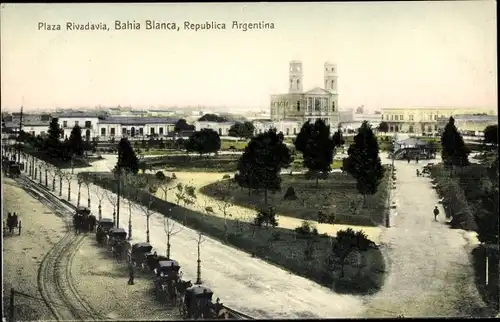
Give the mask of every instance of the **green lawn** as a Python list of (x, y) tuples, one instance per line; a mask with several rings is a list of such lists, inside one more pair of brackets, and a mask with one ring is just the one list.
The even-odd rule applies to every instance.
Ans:
[[(333, 289), (338, 292), (361, 294), (372, 294), (380, 289), (385, 279), (385, 263), (382, 255), (377, 246), (361, 253), (363, 265), (359, 266), (355, 256), (350, 257), (345, 267), (345, 276), (341, 278), (340, 273), (341, 268), (337, 261), (330, 259), (331, 250), (331, 237), (320, 235), (310, 236), (306, 239), (302, 238), (293, 231), (280, 228), (260, 228), (245, 222), (228, 218), (227, 223), (228, 232), (226, 237), (224, 226), (224, 218), (205, 214), (187, 209), (181, 206), (171, 208), (172, 204), (153, 196), (151, 205), (151, 209), (160, 213), (166, 214), (168, 209), (172, 209), (168, 214), (174, 219), (193, 229), (197, 230), (222, 242), (231, 245), (256, 256), (298, 275), (303, 276)], [(94, 183), (106, 189), (117, 190), (116, 180), (110, 175), (85, 173)], [(135, 198), (139, 203), (146, 204), (150, 202), (150, 195), (135, 188), (122, 188), (123, 196)], [(305, 256), (306, 249), (312, 250), (312, 254), (309, 258)]]
[[(356, 210), (363, 197), (357, 192), (355, 180), (349, 174), (331, 173), (327, 180), (320, 180), (317, 188), (315, 180), (307, 180), (304, 175), (282, 175), (282, 191), (268, 194), (269, 204), (275, 206), (277, 212), (293, 217), (306, 220), (318, 220), (318, 211), (321, 207), (326, 213), (335, 215), (335, 223), (371, 226), (375, 226), (384, 223), (385, 214), (387, 210), (387, 206), (389, 171), (386, 171), (387, 175), (381, 184), (377, 193), (372, 196), (367, 196), (365, 206)], [(233, 179), (213, 183), (201, 188), (200, 192), (217, 199), (222, 191), (224, 196), (230, 194), (234, 199), (234, 203), (249, 208), (264, 208), (264, 191), (250, 191), (240, 188)], [(289, 187), (293, 187), (298, 198), (297, 200), (284, 200), (283, 196)]]

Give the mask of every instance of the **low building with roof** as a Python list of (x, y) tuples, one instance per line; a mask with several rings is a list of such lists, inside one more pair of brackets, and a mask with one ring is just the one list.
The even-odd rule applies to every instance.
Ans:
[(81, 128), (82, 134), (82, 138), (85, 140), (90, 140), (98, 135), (97, 129), (97, 125), (102, 114), (95, 112), (74, 111), (66, 112), (61, 112), (52, 114), (52, 118), (58, 118), (58, 122), (60, 126), (63, 131), (62, 139), (69, 138), (72, 130), (77, 124)]
[(113, 138), (129, 137), (130, 138), (142, 138), (154, 136), (159, 138), (171, 136), (170, 134), (174, 132), (175, 125), (179, 119), (177, 119), (162, 117), (143, 117), (121, 116), (113, 116), (99, 119), (97, 134), (98, 140), (109, 140)]
[[(458, 131), (465, 135), (474, 135), (481, 136), (485, 128), (490, 125), (498, 125), (498, 116), (494, 115), (474, 114), (461, 114), (453, 116)], [(449, 117), (442, 117), (437, 120), (438, 132), (441, 134), (444, 128), (449, 121)]]
[(197, 121), (195, 122), (194, 123), (195, 127), (195, 131), (199, 131), (205, 129), (211, 129), (218, 133), (220, 137), (221, 136), (228, 136), (229, 132), (229, 129), (237, 122), (231, 121), (220, 122), (202, 121)]

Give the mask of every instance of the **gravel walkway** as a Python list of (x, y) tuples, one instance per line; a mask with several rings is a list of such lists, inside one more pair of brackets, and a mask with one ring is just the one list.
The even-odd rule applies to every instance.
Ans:
[[(461, 230), (451, 230), (445, 223), (444, 209), (438, 203), (438, 196), (432, 188), (429, 177), (416, 177), (417, 165), (420, 170), (424, 163), (417, 164), (404, 161), (396, 161), (397, 177), (397, 187), (393, 196), (398, 206), (391, 219), (391, 228), (385, 230), (382, 236), (382, 241), (389, 263), (389, 273), (385, 284), (381, 291), (368, 301), (370, 305), (366, 316), (377, 317), (383, 316), (394, 317), (401, 313), (407, 317), (478, 316), (486, 306), (483, 302), (475, 286), (473, 269), (468, 255), (478, 240), (471, 239), (469, 233)], [(432, 211), (437, 204), (441, 215), (435, 223)]]

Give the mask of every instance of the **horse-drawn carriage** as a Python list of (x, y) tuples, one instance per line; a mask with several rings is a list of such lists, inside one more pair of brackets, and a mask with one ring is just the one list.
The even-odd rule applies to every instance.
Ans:
[(107, 240), (106, 236), (107, 236), (109, 230), (114, 227), (114, 223), (112, 219), (108, 218), (103, 218), (98, 221), (97, 225), (96, 234), (96, 241), (101, 245)]
[(14, 229), (18, 229), (18, 235), (20, 235), (22, 229), (21, 220), (19, 220), (17, 215), (16, 213), (10, 214), (12, 213), (8, 213), (8, 216), (6, 222), (4, 222), (3, 226), (4, 234), (4, 236), (8, 230), (9, 234), (13, 234)]
[(157, 299), (169, 299), (171, 304), (173, 304), (175, 300), (176, 296), (176, 287), (180, 279), (179, 274), (180, 266), (178, 262), (174, 260), (170, 259), (165, 260), (159, 261), (154, 271), (154, 282), (156, 293)]
[(144, 270), (146, 266), (147, 262), (147, 256), (151, 251), (154, 247), (152, 245), (146, 242), (142, 242), (132, 245), (132, 246), (130, 255), (132, 263), (134, 267), (139, 266)]
[(93, 232), (96, 224), (96, 219), (94, 215), (92, 215), (90, 209), (86, 207), (77, 207), (77, 208), (73, 217), (73, 223), (75, 230), (76, 233), (78, 234), (82, 232), (86, 233), (89, 232)]
[(107, 243), (110, 250), (113, 254), (115, 256), (119, 258), (120, 259), (122, 259), (124, 255), (125, 244), (127, 241), (127, 233), (124, 229), (120, 228), (112, 228), (108, 230), (107, 237), (108, 242)]
[(15, 161), (10, 160), (10, 162), (8, 159), (4, 159), (3, 162), (3, 166), (7, 175), (15, 178), (20, 176), (21, 172), (21, 168), (20, 164)]
[(212, 302), (213, 292), (212, 290), (201, 285), (195, 285), (187, 289), (186, 289), (183, 302), (181, 303), (180, 310), (181, 314), (186, 318), (191, 319), (229, 319), (229, 313), (220, 302), (218, 298), (215, 304)]

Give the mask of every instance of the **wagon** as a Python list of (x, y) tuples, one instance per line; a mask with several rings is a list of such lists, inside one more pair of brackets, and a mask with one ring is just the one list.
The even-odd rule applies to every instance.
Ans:
[(154, 281), (156, 295), (158, 299), (164, 298), (168, 298), (172, 304), (174, 302), (176, 293), (175, 289), (179, 278), (179, 274), (180, 266), (178, 262), (171, 259), (159, 261), (154, 271), (155, 276)]
[(150, 244), (146, 242), (142, 242), (132, 245), (131, 252), (131, 260), (134, 266), (136, 266), (140, 265), (142, 269), (144, 269), (146, 264), (146, 254), (150, 253), (153, 248), (154, 247)]
[(210, 289), (201, 285), (194, 285), (186, 290), (183, 303), (181, 306), (181, 312), (186, 318), (191, 319), (196, 319), (210, 316), (212, 304), (213, 291)]
[(112, 219), (108, 218), (103, 218), (98, 221), (98, 224), (96, 232), (96, 239), (99, 244), (101, 244), (106, 240), (106, 236), (109, 230), (110, 229), (114, 227), (114, 222)]
[(161, 261), (168, 260), (169, 258), (165, 256), (159, 255), (158, 256), (156, 251), (153, 252), (149, 252), (145, 254), (146, 259), (146, 263), (149, 269), (152, 271), (157, 267), (159, 262)]
[(18, 229), (18, 235), (21, 235), (22, 225), (21, 220), (18, 220), (18, 216), (14, 213), (13, 215), (9, 213), (6, 221), (3, 221), (3, 231), (5, 236), (8, 231), (11, 235), (12, 234), (14, 233), (14, 229)]
[(127, 232), (124, 229), (120, 228), (110, 228), (107, 235), (108, 237), (108, 245), (113, 254), (119, 258), (122, 258), (124, 254), (124, 247), (126, 240), (127, 236)]

